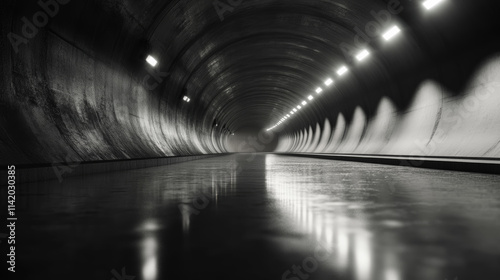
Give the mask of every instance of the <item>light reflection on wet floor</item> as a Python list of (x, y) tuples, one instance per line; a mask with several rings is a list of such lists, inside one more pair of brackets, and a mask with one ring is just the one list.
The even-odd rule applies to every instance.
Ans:
[(379, 279), (391, 280), (422, 279), (428, 280), (496, 278), (500, 271), (500, 203), (499, 176), (293, 157), (243, 154), (206, 159), (168, 166), (78, 178), (66, 178), (62, 183), (48, 182), (18, 186), (18, 270), (23, 277), (62, 279), (118, 279), (126, 275), (148, 280), (163, 279)]

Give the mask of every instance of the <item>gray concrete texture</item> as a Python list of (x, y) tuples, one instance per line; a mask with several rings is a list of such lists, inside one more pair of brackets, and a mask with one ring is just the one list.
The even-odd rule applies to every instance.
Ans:
[(298, 132), (293, 135), (281, 138), (277, 151), (288, 152), (371, 154), (425, 156), (487, 157), (496, 158), (500, 157), (500, 81), (500, 56), (495, 56), (481, 67), (474, 76), (463, 95), (456, 97), (451, 95), (440, 85), (432, 81), (424, 81), (418, 90), (409, 108), (403, 111), (398, 111), (390, 100), (386, 98), (381, 100), (375, 115), (370, 119), (366, 118), (366, 113), (358, 106), (354, 112), (351, 123), (347, 123), (345, 118), (340, 112), (333, 127), (328, 117), (325, 119), (323, 128), (317, 123), (314, 130), (311, 126)]

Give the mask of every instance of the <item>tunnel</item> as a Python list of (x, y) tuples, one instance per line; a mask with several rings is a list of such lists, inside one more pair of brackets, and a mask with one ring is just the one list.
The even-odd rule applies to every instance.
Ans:
[(498, 34), (500, 3), (488, 0), (3, 0), (0, 6), (0, 139), (2, 227), (0, 241), (3, 268), (10, 279), (210, 279), (254, 279), (427, 280), (497, 278), (500, 272), (500, 43)]

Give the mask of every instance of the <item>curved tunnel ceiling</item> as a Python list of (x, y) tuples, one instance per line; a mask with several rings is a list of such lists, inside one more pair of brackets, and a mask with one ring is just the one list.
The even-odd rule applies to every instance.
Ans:
[[(264, 128), (294, 107), (331, 73), (334, 65), (346, 61), (338, 43), (352, 41), (354, 27), (364, 25), (370, 21), (370, 11), (387, 9), (387, 4), (380, 1), (243, 1), (230, 10), (219, 11), (225, 18), (221, 21), (213, 2), (181, 1), (169, 7), (170, 12), (161, 15), (158, 26), (151, 34), (153, 49), (157, 49), (161, 64), (168, 68), (173, 77), (180, 77), (164, 90), (178, 91), (178, 88), (186, 88), (190, 98), (197, 101), (190, 110), (189, 114), (193, 112), (205, 112), (204, 117), (212, 116), (220, 122), (229, 124), (232, 130), (236, 131), (243, 126), (252, 125)], [(302, 115), (303, 121), (308, 122), (316, 116)], [(207, 119), (205, 123), (211, 123), (212, 119)], [(168, 35), (175, 34), (175, 40)]]
[[(212, 123), (213, 119), (228, 125), (232, 131), (251, 124), (264, 129), (273, 124), (308, 96), (328, 77), (335, 77), (335, 67), (345, 64), (354, 66), (352, 77), (346, 78), (342, 91), (333, 92), (320, 103), (314, 103), (314, 108), (296, 115), (295, 125), (313, 124), (339, 104), (349, 107), (349, 99), (355, 98), (369, 106), (376, 103), (363, 95), (368, 89), (384, 83), (397, 84), (401, 73), (429, 68), (439, 61), (445, 59), (446, 51), (469, 47), (471, 40), (481, 41), (480, 33), (485, 32), (485, 17), (478, 20), (474, 13), (479, 10), (484, 16), (487, 1), (477, 1), (472, 5), (466, 1), (452, 1), (441, 14), (427, 15), (419, 1), (302, 1), (216, 1), (212, 2), (188, 1), (173, 1), (160, 11), (151, 29), (150, 38), (153, 50), (160, 57), (160, 64), (173, 75), (163, 94), (171, 98), (180, 98), (172, 92), (181, 93), (183, 88), (194, 102), (187, 113), (206, 118), (205, 123)], [(369, 43), (358, 45), (368, 47), (373, 54), (372, 61), (358, 70), (353, 56), (346, 56), (341, 44), (346, 43), (353, 47), (358, 28), (364, 31), (367, 24), (377, 20), (373, 12), (389, 14), (392, 18), (385, 20), (381, 14), (379, 21), (385, 21), (370, 39)], [(394, 24), (401, 26), (404, 34), (393, 46), (383, 43), (380, 39), (381, 32)], [(451, 25), (462, 25), (465, 21), (468, 26), (465, 30), (473, 32), (457, 33), (457, 27), (446, 29)], [(346, 101), (338, 97), (347, 94)], [(398, 105), (405, 106), (401, 100)]]

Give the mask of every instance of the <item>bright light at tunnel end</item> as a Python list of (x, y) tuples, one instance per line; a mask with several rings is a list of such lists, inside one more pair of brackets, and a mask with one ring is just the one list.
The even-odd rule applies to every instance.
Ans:
[(444, 1), (442, 0), (428, 0), (424, 2), (423, 5), (427, 10), (429, 10), (433, 8), (442, 2)]
[(392, 38), (397, 35), (401, 31), (398, 26), (394, 26), (388, 30), (383, 36), (386, 41), (390, 40)]
[(146, 59), (147, 62), (153, 67), (155, 67), (156, 66), (158, 62), (153, 56), (149, 55), (148, 56)]

